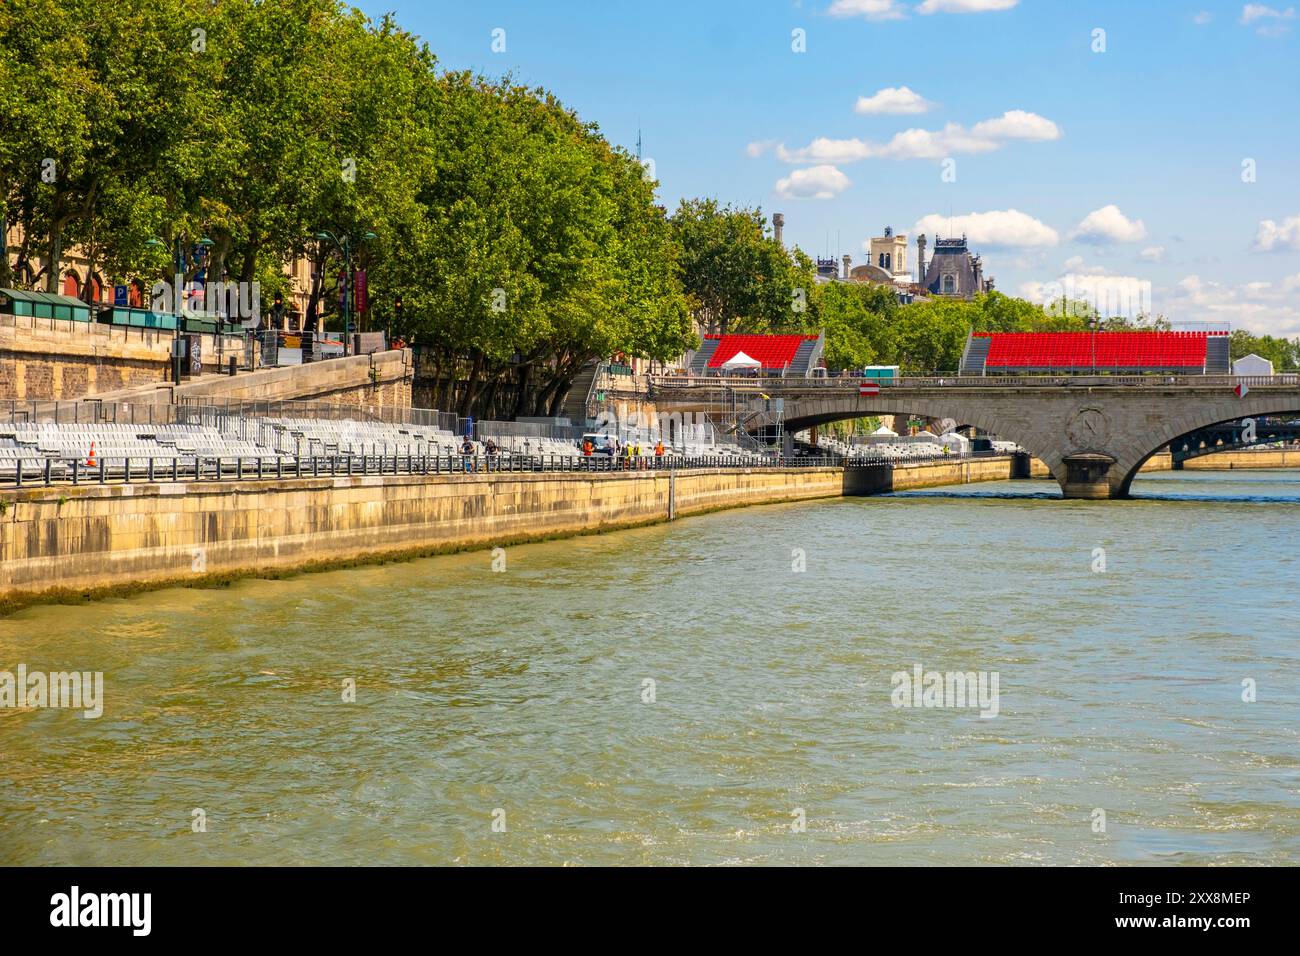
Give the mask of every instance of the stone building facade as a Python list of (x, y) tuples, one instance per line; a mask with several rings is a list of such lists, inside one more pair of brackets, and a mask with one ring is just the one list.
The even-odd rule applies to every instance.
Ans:
[(937, 239), (930, 260), (926, 262), (926, 236), (922, 234), (917, 236), (918, 258), (918, 281), (931, 295), (971, 300), (977, 293), (993, 291), (993, 279), (984, 277), (981, 257), (969, 250), (966, 236), (950, 239)]

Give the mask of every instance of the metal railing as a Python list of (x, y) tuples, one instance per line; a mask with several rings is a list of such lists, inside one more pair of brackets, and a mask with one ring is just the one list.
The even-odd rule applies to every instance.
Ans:
[(442, 455), (414, 454), (370, 455), (345, 453), (323, 455), (235, 456), (187, 455), (143, 457), (98, 456), (92, 465), (85, 460), (38, 456), (0, 461), (0, 489), (33, 486), (200, 481), (260, 481), (294, 479), (384, 476), (423, 476), (514, 473), (630, 473), (706, 469), (869, 468), (932, 462), (1011, 457), (1003, 453), (986, 452), (939, 454), (902, 459), (879, 456), (791, 456), (672, 455), (623, 458), (600, 455)]
[(474, 439), (485, 440), (489, 438), (511, 438), (516, 437), (546, 439), (561, 441), (576, 441), (581, 439), (586, 430), (584, 424), (564, 425), (551, 423), (474, 420)]
[(182, 397), (178, 403), (105, 401), (93, 397), (66, 401), (0, 401), (0, 424), (113, 424), (152, 425), (206, 423), (235, 418), (252, 419), (266, 418), (341, 421), (348, 420), (440, 429), (458, 436), (461, 422), (455, 414), (432, 409), (368, 406), (346, 406), (307, 401), (257, 401), (226, 399), (219, 397)]
[(1212, 388), (1232, 388), (1240, 384), (1251, 388), (1300, 387), (1300, 373), (1288, 372), (1267, 376), (1146, 374), (1142, 375), (1105, 374), (986, 376), (962, 375), (952, 372), (901, 376), (891, 382), (855, 376), (793, 379), (729, 377), (652, 376), (652, 384), (655, 389), (690, 389), (694, 391), (736, 389), (770, 393), (837, 390), (855, 391), (862, 382), (880, 385), (881, 391), (914, 388), (1084, 387), (1106, 387), (1133, 386), (1154, 388), (1181, 387)]
[(342, 405), (312, 401), (286, 400), (266, 401), (203, 396), (181, 396), (176, 406), (183, 408), (204, 408), (230, 416), (246, 418), (308, 419), (332, 421), (348, 420), (436, 428), (456, 434), (461, 420), (455, 414), (432, 409), (361, 404), (357, 405)]

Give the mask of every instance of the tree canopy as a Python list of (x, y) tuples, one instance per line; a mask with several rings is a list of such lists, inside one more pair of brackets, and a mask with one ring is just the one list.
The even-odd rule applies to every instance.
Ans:
[[(441, 67), (432, 50), (388, 15), (374, 19), (333, 0), (9, 0), (0, 6), (0, 223), (20, 226), (16, 275), (8, 256), (0, 256), (0, 284), (57, 289), (64, 250), (76, 246), (96, 273), (118, 280), (171, 278), (174, 249), (189, 250), (186, 278), (260, 283), (264, 302), (293, 289), (285, 267), (304, 258), (311, 266), (306, 311), (337, 328), (343, 238), (355, 267), (367, 270), (371, 306), (362, 320), (415, 341), (434, 391), (424, 401), (478, 415), (557, 414), (577, 374), (593, 360), (620, 354), (669, 362), (697, 344), (696, 328), (708, 332), (826, 332), (826, 360), (832, 368), (895, 363), (909, 370), (955, 369), (967, 331), (1087, 328), (1089, 310), (1039, 306), (994, 292), (966, 301), (934, 300), (901, 306), (891, 288), (855, 283), (818, 283), (812, 259), (777, 242), (763, 210), (688, 198), (669, 215), (640, 163), (545, 90)], [(1236, 333), (1232, 355), (1259, 352), (1281, 368), (1296, 367), (1300, 343)]]
[(0, 217), (21, 227), (18, 277), (2, 259), (0, 283), (59, 287), (57, 270), (35, 269), (36, 260), (57, 263), (74, 242), (97, 273), (114, 277), (171, 278), (173, 248), (209, 239), (208, 253), (193, 257), (186, 279), (203, 269), (208, 280), (259, 282), (264, 298), (290, 290), (285, 265), (304, 255), (311, 264), (308, 314), (336, 313), (341, 241), (316, 239), (320, 232), (347, 239), (355, 266), (367, 269), (373, 302), (369, 319), (419, 343), (448, 387), (447, 402), (469, 411), (483, 391), (493, 391), (493, 411), (553, 413), (578, 370), (591, 359), (619, 352), (667, 360), (695, 343), (669, 224), (640, 163), (545, 91), (464, 73), (443, 73), (430, 49), (386, 16), (374, 20), (331, 0), (13, 0), (0, 7)]

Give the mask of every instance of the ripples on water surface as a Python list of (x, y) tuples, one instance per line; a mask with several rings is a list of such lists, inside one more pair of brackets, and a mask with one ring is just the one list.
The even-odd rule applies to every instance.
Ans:
[[(508, 572), (494, 575), (487, 552), (199, 590), (171, 590), (79, 607), (37, 607), (0, 621), (0, 668), (103, 670), (108, 704), (99, 721), (60, 711), (0, 711), (0, 863), (197, 863), (871, 863), (1294, 864), (1300, 857), (1300, 707), (1296, 645), (1300, 472), (1166, 473), (1140, 479), (1130, 503), (1063, 502), (1042, 481), (986, 484), (885, 497), (737, 510), (650, 528), (508, 549)], [(893, 709), (890, 676), (917, 663), (929, 669), (999, 671), (1001, 715), (985, 721), (975, 711)], [(357, 679), (357, 703), (340, 703), (342, 680)], [(1241, 702), (1242, 678), (1258, 682), (1258, 702)], [(206, 810), (208, 833), (190, 832), (194, 807)], [(793, 808), (806, 809), (807, 833), (790, 832)], [(507, 833), (491, 833), (493, 808), (506, 810)], [(1106, 548), (1107, 572), (1090, 572), (1095, 547)], [(1092, 833), (1092, 809), (1105, 808), (1107, 833)], [(656, 680), (657, 702), (641, 703), (643, 679)], [(807, 572), (791, 573), (793, 548), (806, 552)]]

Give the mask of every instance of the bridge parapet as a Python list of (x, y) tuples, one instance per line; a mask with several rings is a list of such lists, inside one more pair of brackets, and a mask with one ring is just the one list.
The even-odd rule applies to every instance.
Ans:
[[(1067, 375), (977, 376), (936, 373), (901, 377), (891, 382), (879, 382), (882, 391), (942, 388), (948, 389), (995, 388), (1154, 388), (1233, 389), (1240, 385), (1251, 389), (1300, 387), (1300, 373), (1285, 373), (1268, 376), (1206, 375)], [(770, 394), (846, 392), (855, 393), (865, 380), (857, 377), (800, 378), (651, 376), (650, 390), (708, 389), (764, 392)]]

